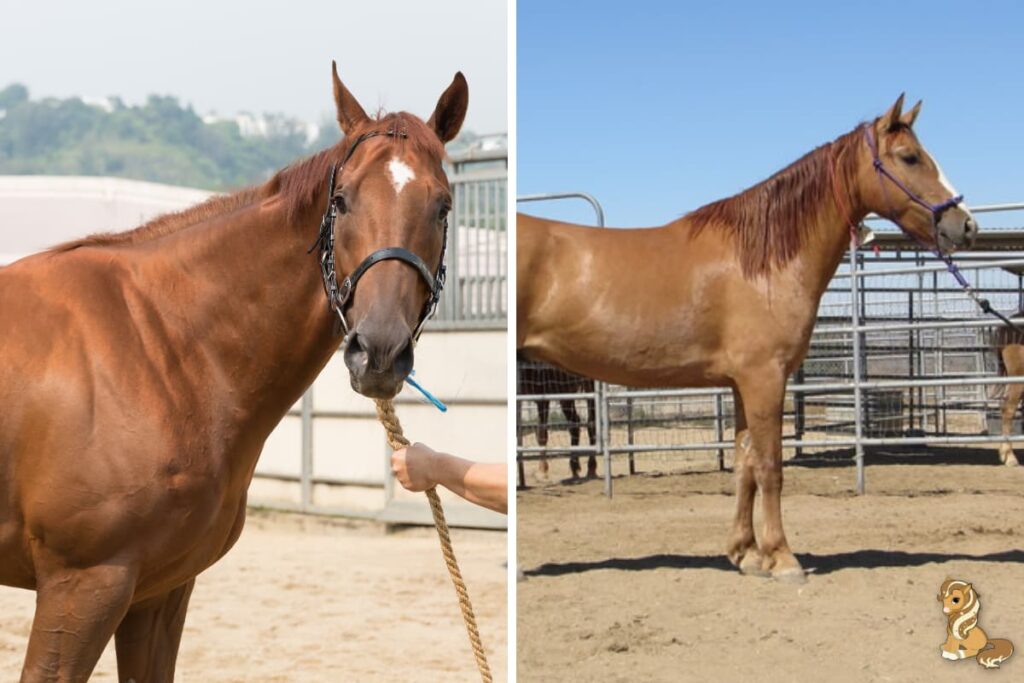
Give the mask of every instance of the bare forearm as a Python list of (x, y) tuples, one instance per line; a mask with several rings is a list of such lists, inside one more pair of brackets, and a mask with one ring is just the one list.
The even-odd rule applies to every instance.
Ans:
[(503, 514), (507, 514), (507, 469), (503, 463), (479, 463), (466, 460), (447, 454), (439, 454), (432, 464), (431, 478), (433, 482), (450, 490), (468, 501)]

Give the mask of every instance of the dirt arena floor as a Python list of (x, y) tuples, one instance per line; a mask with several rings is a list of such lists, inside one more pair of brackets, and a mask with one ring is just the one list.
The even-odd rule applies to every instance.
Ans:
[[(199, 577), (187, 617), (176, 680), (214, 682), (461, 681), (479, 680), (457, 603), (433, 528), (404, 529), (387, 535), (381, 525), (275, 513), (253, 512), (237, 545), (224, 559)], [(453, 542), (471, 595), (496, 682), (506, 680), (507, 652), (506, 533), (453, 530)], [(0, 587), (0, 681), (16, 681), (21, 667), (34, 604), (34, 593)], [(116, 663), (111, 642), (91, 681), (116, 682)]]
[[(649, 473), (615, 478), (613, 499), (604, 498), (602, 481), (566, 482), (538, 480), (535, 463), (528, 463), (528, 488), (518, 494), (518, 562), (526, 577), (517, 587), (518, 680), (523, 681), (902, 681), (1024, 680), (1024, 482), (1024, 468), (998, 466), (995, 450), (980, 449), (923, 456), (907, 453), (871, 454), (866, 472), (868, 495), (853, 496), (854, 470), (847, 460), (818, 459), (785, 466), (784, 519), (789, 540), (810, 577), (806, 585), (794, 586), (737, 574), (722, 554), (733, 511), (732, 472), (718, 472), (713, 460), (705, 460), (698, 468), (666, 474), (650, 473), (650, 463), (637, 463)], [(994, 674), (971, 660), (951, 662), (939, 657), (947, 626), (935, 596), (947, 576), (972, 580), (981, 598), (980, 625), (990, 637), (1014, 640), (1018, 652)], [(552, 461), (552, 475), (566, 476), (567, 461)]]

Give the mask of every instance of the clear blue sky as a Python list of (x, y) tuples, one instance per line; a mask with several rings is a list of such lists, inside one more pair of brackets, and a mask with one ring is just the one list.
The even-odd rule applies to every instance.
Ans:
[[(1024, 2), (895, 2), (634, 2), (517, 0), (517, 102), (518, 194), (585, 189), (603, 202), (609, 225), (656, 225), (756, 183), (818, 145), (883, 112), (905, 90), (909, 107), (920, 98), (925, 103), (915, 128), (924, 143), (971, 205), (1024, 200)], [(593, 214), (584, 206), (523, 205), (521, 209), (570, 220), (593, 222)]]

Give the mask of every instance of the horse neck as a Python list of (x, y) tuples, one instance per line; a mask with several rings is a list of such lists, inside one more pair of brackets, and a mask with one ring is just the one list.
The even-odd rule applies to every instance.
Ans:
[(326, 364), (340, 342), (325, 301), (317, 257), (306, 252), (316, 238), (319, 218), (314, 207), (302, 212), (291, 222), (280, 197), (269, 197), (222, 216), (214, 217), (154, 243), (140, 269), (164, 313), (171, 336), (178, 335), (184, 347), (192, 350), (201, 372), (212, 372), (233, 399), (245, 402), (243, 412), (275, 423), (301, 395)]
[[(851, 232), (870, 212), (864, 205), (860, 188), (862, 174), (858, 172), (866, 152), (859, 146), (840, 148), (837, 140), (828, 149), (832, 171), (827, 190), (820, 199), (817, 210), (810, 213), (811, 228), (808, 232), (808, 238), (795, 262), (801, 270), (800, 280), (808, 290), (807, 294), (818, 299), (826, 290), (850, 244)], [(847, 159), (845, 155), (854, 155), (852, 159)]]

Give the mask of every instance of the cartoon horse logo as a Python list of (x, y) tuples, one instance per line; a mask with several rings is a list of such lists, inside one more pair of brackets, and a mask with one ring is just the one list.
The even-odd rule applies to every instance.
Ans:
[(1008, 659), (1013, 653), (1013, 645), (1008, 639), (990, 639), (978, 624), (980, 607), (979, 596), (971, 584), (963, 580), (947, 579), (942, 585), (937, 598), (943, 605), (943, 612), (947, 617), (947, 639), (941, 647), (941, 654), (944, 659), (957, 660), (975, 657), (979, 665), (988, 669), (999, 668), (1000, 663)]

